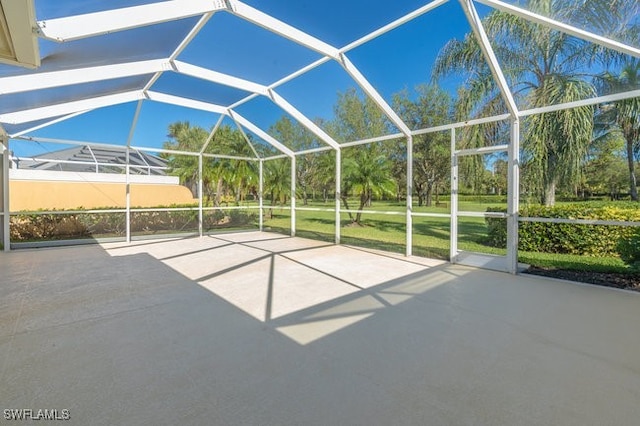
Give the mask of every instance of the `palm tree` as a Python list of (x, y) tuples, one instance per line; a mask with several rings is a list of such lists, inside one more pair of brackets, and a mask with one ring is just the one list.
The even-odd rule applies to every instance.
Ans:
[[(353, 223), (360, 223), (363, 208), (370, 204), (374, 195), (393, 194), (397, 189), (390, 160), (391, 152), (379, 143), (361, 145), (342, 151), (342, 172), (341, 198), (346, 210), (349, 210), (348, 199), (350, 193), (354, 192), (359, 195), (360, 201), (358, 212), (355, 217), (349, 212), (349, 216)], [(339, 93), (337, 101), (334, 107), (334, 119), (328, 125), (328, 131), (339, 141), (347, 142), (379, 136), (388, 133), (391, 128), (390, 123), (381, 110), (370, 98), (361, 96), (355, 89), (350, 89), (343, 93)]]
[(282, 205), (286, 204), (287, 195), (290, 190), (290, 160), (286, 159), (276, 159), (274, 160), (266, 161), (264, 164), (264, 184), (265, 192), (270, 193), (271, 207), (279, 203)]
[[(164, 148), (166, 149), (190, 152), (198, 152), (204, 144), (208, 136), (207, 131), (199, 126), (191, 126), (188, 121), (169, 124), (168, 136), (171, 140), (164, 143)], [(197, 185), (199, 177), (199, 169), (197, 157), (191, 156), (169, 154), (163, 156), (166, 158), (170, 173), (180, 178), (181, 184), (187, 186), (192, 192), (195, 197), (197, 194)], [(207, 184), (210, 176), (203, 173), (203, 179)]]
[[(584, 70), (598, 58), (610, 59), (612, 55), (592, 44), (504, 12), (493, 11), (482, 20), (511, 89), (519, 104), (532, 108), (579, 100), (594, 96), (596, 91)], [(588, 106), (536, 115), (524, 120), (523, 161), (534, 165), (529, 169), (537, 173), (536, 181), (542, 183), (542, 188), (536, 188), (544, 205), (555, 204), (555, 193), (559, 184), (568, 184), (576, 181), (591, 138), (593, 126), (593, 108)], [(492, 115), (506, 110), (476, 38), (470, 33), (462, 40), (451, 40), (441, 51), (436, 61), (433, 74), (435, 80), (456, 71), (466, 77), (465, 87), (459, 92), (458, 111), (473, 117)], [(527, 0), (524, 7), (530, 10), (566, 22), (581, 22), (608, 31), (606, 22), (616, 22), (632, 5), (627, 1), (593, 0), (585, 3), (566, 0)], [(465, 138), (479, 144), (500, 130), (499, 126), (474, 126)]]
[(354, 223), (360, 224), (362, 212), (365, 206), (370, 205), (373, 196), (393, 195), (396, 189), (396, 184), (392, 174), (392, 166), (386, 155), (380, 152), (376, 144), (372, 144), (368, 146), (360, 146), (355, 154), (351, 157), (346, 157), (343, 163), (344, 167), (345, 195), (343, 198), (347, 211), (349, 208), (346, 197), (347, 188), (359, 195), (360, 204), (355, 219), (350, 215)]
[[(600, 108), (597, 113), (596, 120), (597, 137), (604, 137), (613, 132), (620, 132), (626, 141), (626, 157), (628, 168), (630, 192), (632, 200), (639, 201), (635, 171), (635, 157), (640, 151), (640, 98), (633, 98), (609, 103)], [(598, 78), (598, 84), (600, 91), (604, 94), (616, 93), (640, 88), (640, 60), (634, 58), (624, 62), (618, 74), (607, 72)]]
[[(247, 160), (216, 159), (212, 161), (211, 171), (214, 178), (211, 180), (216, 182), (214, 206), (219, 206), (221, 201), (222, 194), (230, 192), (235, 195), (236, 204), (243, 200), (248, 190), (255, 187), (257, 179), (257, 170), (255, 162)], [(207, 149), (207, 153), (232, 155), (250, 157), (254, 156), (251, 147), (240, 131), (227, 125), (223, 125), (217, 130)]]

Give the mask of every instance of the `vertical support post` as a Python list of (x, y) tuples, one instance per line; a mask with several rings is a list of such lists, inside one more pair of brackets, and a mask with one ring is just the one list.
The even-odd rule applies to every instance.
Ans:
[(516, 274), (518, 269), (518, 231), (519, 225), (518, 221), (519, 213), (519, 185), (520, 127), (519, 118), (514, 118), (511, 122), (511, 138), (508, 151), (508, 179), (507, 222), (507, 270), (512, 274)]
[(131, 241), (131, 183), (129, 175), (129, 147), (127, 144), (127, 153), (125, 154), (125, 158), (127, 163), (125, 166), (125, 176), (126, 194), (125, 207), (126, 211), (125, 215), (126, 225), (126, 238), (128, 243), (132, 242)]
[(293, 238), (296, 233), (296, 209), (295, 211), (296, 205), (296, 160), (295, 156), (291, 156), (291, 207), (291, 229), (290, 233)]
[(412, 213), (413, 171), (413, 140), (412, 136), (407, 136), (407, 144), (406, 151), (407, 149), (406, 180), (406, 188), (407, 192), (406, 197), (406, 256), (412, 256)]
[(451, 183), (450, 206), (450, 261), (452, 264), (457, 263), (458, 251), (458, 182), (458, 157), (456, 154), (456, 139), (455, 128), (451, 128), (451, 140), (450, 144), (451, 154)]
[(0, 149), (2, 152), (2, 158), (0, 178), (1, 183), (0, 190), (2, 194), (1, 200), (2, 204), (2, 236), (3, 250), (6, 252), (10, 251), (10, 206), (9, 189), (10, 175), (9, 177), (10, 159), (9, 142), (6, 134), (0, 134)]
[(128, 145), (126, 148), (126, 163), (125, 168), (126, 180), (126, 214), (125, 212), (126, 220), (126, 242), (129, 243), (131, 242), (131, 214), (130, 181), (130, 149)]
[(258, 191), (259, 203), (259, 229), (262, 233), (264, 225), (264, 219), (263, 196), (263, 173), (264, 161), (261, 157), (259, 160), (259, 187)]
[(198, 157), (198, 199), (199, 203), (198, 216), (198, 224), (199, 236), (203, 238), (203, 156), (201, 152)]
[(130, 148), (132, 139), (137, 125), (142, 105), (142, 100), (139, 100), (136, 108), (126, 143), (126, 166), (125, 164), (126, 181), (126, 242), (131, 243), (131, 218), (130, 175)]
[(341, 148), (337, 148), (335, 151), (336, 155), (335, 168), (335, 244), (340, 244), (341, 238), (341, 171)]

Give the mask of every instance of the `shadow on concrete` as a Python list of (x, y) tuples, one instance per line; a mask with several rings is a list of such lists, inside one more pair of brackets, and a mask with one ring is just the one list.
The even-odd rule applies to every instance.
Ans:
[[(637, 364), (640, 348), (636, 326), (640, 318), (640, 295), (537, 278), (519, 277), (459, 266), (412, 263), (388, 256), (293, 238), (270, 239), (268, 234), (216, 237), (151, 244), (76, 247), (17, 251), (0, 256), (2, 275), (0, 290), (0, 400), (4, 408), (70, 409), (71, 420), (65, 424), (91, 425), (136, 424), (228, 425), (433, 424), (547, 425), (632, 424), (640, 415), (640, 370)], [(259, 317), (249, 312), (253, 303), (261, 309)], [(229, 269), (212, 277), (214, 268)]]

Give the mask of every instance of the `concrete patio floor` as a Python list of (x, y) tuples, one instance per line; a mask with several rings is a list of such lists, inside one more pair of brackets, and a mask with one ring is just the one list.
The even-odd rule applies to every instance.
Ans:
[(640, 294), (529, 276), (516, 276), (415, 257), (407, 257), (267, 233), (251, 232), (185, 239), (16, 251), (0, 254), (0, 409), (69, 409), (72, 425), (637, 425), (640, 414)]

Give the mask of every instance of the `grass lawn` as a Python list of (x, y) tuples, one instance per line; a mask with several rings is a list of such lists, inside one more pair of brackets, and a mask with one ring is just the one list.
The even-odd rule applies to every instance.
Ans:
[[(361, 226), (353, 225), (347, 213), (341, 213), (341, 242), (346, 244), (400, 253), (405, 253), (406, 237), (405, 215), (370, 213), (364, 211)], [(519, 261), (535, 266), (586, 271), (629, 273), (629, 268), (617, 257), (591, 257), (571, 255), (529, 252), (519, 252)], [(425, 217), (413, 217), (413, 245), (412, 250), (415, 255), (448, 260), (450, 243), (449, 218)], [(484, 218), (468, 217), (458, 217), (459, 237), (458, 245), (460, 250), (499, 255), (504, 255), (506, 250), (486, 245), (487, 228)], [(296, 235), (330, 242), (334, 242), (335, 224), (335, 212), (305, 211), (297, 210), (296, 215)], [(265, 230), (290, 234), (290, 211), (288, 207), (273, 207), (271, 217), (264, 221)], [(503, 203), (485, 203), (470, 201), (461, 201), (459, 211), (485, 211), (489, 207), (504, 207)], [(401, 203), (376, 201), (368, 210), (404, 213), (406, 207)], [(413, 212), (449, 213), (448, 199), (447, 206), (433, 207), (414, 207)], [(334, 203), (311, 202), (305, 207), (300, 200), (297, 207), (334, 208)], [(356, 199), (349, 203), (353, 210), (357, 208)]]

